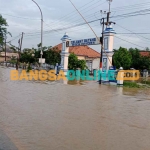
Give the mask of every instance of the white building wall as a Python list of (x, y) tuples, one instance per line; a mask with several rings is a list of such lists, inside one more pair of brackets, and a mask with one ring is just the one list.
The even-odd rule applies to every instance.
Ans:
[(85, 56), (77, 56), (79, 60), (85, 60)]
[(97, 69), (98, 71), (100, 64), (100, 58), (97, 58), (93, 60), (92, 65), (92, 69)]

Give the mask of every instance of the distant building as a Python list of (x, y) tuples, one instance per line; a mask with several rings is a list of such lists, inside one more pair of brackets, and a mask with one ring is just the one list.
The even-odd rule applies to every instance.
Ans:
[[(81, 60), (85, 60), (86, 62), (86, 64), (89, 70), (92, 71), (95, 69), (99, 69), (100, 59), (100, 53), (99, 53), (93, 49), (87, 46), (77, 46), (73, 47), (69, 47), (69, 53), (75, 53), (73, 54), (77, 55), (78, 59)], [(57, 48), (60, 52), (62, 49), (62, 44), (59, 44), (57, 45), (53, 48)]]
[(150, 58), (150, 51), (140, 51), (141, 56), (149, 56)]
[[(18, 57), (18, 53), (15, 53), (7, 44), (6, 49), (6, 60), (9, 60), (13, 57), (17, 58)], [(2, 48), (0, 48), (0, 62), (6, 61), (5, 60), (5, 51), (2, 50)]]

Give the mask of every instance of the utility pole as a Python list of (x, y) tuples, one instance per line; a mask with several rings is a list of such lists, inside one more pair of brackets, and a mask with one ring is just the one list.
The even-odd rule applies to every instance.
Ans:
[(6, 61), (6, 38), (7, 38), (5, 34), (5, 63)]
[[(104, 18), (102, 18), (100, 23), (102, 24), (102, 34), (101, 41), (102, 47), (101, 45), (101, 50), (100, 63), (100, 69), (102, 72), (102, 64), (103, 50), (103, 46), (104, 36), (103, 35), (105, 22), (104, 24)], [(99, 83), (100, 85), (101, 83), (102, 79), (101, 81), (102, 77), (100, 74), (100, 78)]]
[(20, 47), (20, 53), (22, 50), (22, 45), (24, 33), (22, 32), (21, 40)]
[(16, 65), (16, 70), (18, 70), (18, 68), (20, 57), (20, 47), (21, 49), (20, 38), (18, 41), (18, 55)]
[(20, 38), (18, 41), (18, 56), (20, 60), (20, 49), (21, 45), (20, 42)]
[(112, 0), (108, 0), (109, 2), (109, 12), (110, 14), (110, 9)]
[(36, 2), (33, 0), (32, 0), (38, 7), (40, 11), (41, 15), (41, 53), (40, 51), (41, 57), (41, 65), (42, 67), (42, 62), (43, 50), (42, 51), (43, 43), (43, 14), (41, 9), (37, 2)]
[(18, 51), (19, 59), (20, 61), (20, 56), (22, 49), (22, 45), (24, 33), (22, 31), (21, 41), (19, 38), (18, 44), (19, 42)]
[(107, 22), (105, 23), (106, 27), (107, 25), (111, 25), (113, 23), (114, 24), (116, 23), (109, 20), (110, 19), (111, 9), (111, 4), (112, 0), (107, 0), (109, 3), (109, 12), (107, 12)]

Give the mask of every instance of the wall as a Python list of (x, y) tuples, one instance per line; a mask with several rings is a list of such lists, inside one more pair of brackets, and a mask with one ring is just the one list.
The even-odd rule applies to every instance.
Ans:
[[(5, 57), (0, 57), (0, 62), (1, 62), (5, 61)], [(10, 60), (11, 59), (7, 57), (6, 60)]]
[(83, 56), (77, 56), (79, 60), (85, 60), (85, 57)]
[(92, 65), (92, 69), (97, 69), (98, 71), (100, 64), (100, 58), (96, 58), (95, 60), (94, 58)]
[(92, 61), (91, 68), (89, 68), (92, 72), (95, 68), (96, 69), (98, 70), (100, 65), (100, 58), (88, 58), (86, 59), (87, 65), (89, 61), (89, 64), (91, 60)]
[[(12, 57), (13, 56), (18, 57), (18, 53), (10, 53), (6, 52), (6, 56), (8, 57)], [(0, 54), (1, 56), (5, 56), (5, 52), (1, 52)]]

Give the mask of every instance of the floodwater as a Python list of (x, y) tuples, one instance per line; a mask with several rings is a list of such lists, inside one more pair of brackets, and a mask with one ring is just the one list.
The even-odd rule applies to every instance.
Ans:
[(100, 85), (94, 81), (73, 84), (73, 82), (66, 84), (57, 81), (57, 82), (10, 81), (9, 77), (10, 69), (2, 68), (0, 66), (0, 150), (150, 150), (150, 89), (130, 89), (111, 86)]

